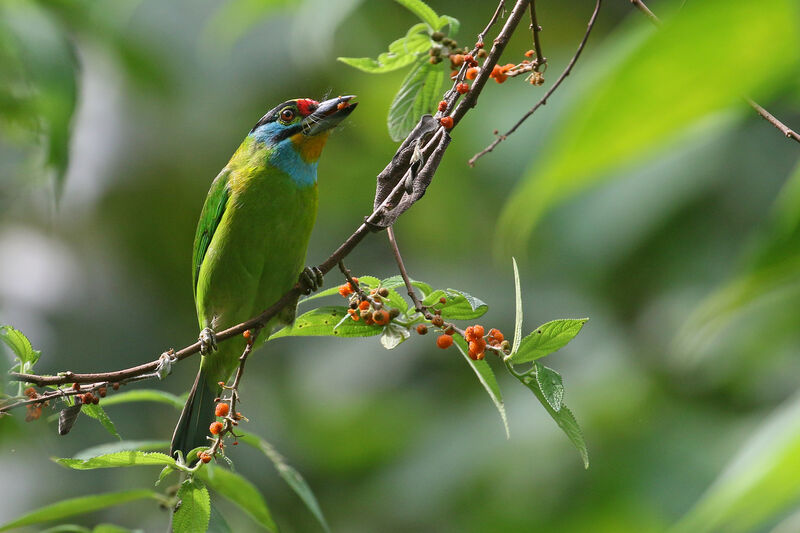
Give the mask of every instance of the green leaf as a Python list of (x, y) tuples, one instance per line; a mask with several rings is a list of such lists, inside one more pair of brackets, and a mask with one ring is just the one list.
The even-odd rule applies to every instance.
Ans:
[(318, 521), (326, 532), (330, 533), (330, 529), (325, 519), (319, 504), (307, 483), (299, 472), (287, 463), (284, 457), (274, 449), (272, 445), (265, 440), (257, 436), (249, 434), (244, 434), (239, 437), (240, 441), (262, 451), (268, 459), (272, 462), (279, 474), (301, 499)]
[(252, 518), (255, 522), (268, 531), (277, 531), (277, 527), (262, 495), (252, 483), (240, 475), (222, 467), (209, 464), (208, 466), (198, 470), (196, 474), (211, 489), (236, 505)]
[(489, 395), (500, 415), (506, 434), (507, 438), (510, 438), (510, 431), (506, 413), (499, 386), (490, 365), (484, 360), (472, 360), (468, 355), (468, 347), (466, 342), (460, 335), (454, 335), (453, 337), (455, 344), (460, 352), (477, 376), (479, 381)]
[(0, 326), (0, 338), (9, 348), (22, 364), (20, 368), (22, 372), (29, 372), (40, 357), (40, 351), (34, 350), (28, 338), (20, 331), (10, 326)]
[(559, 410), (557, 411), (553, 408), (542, 390), (536, 377), (532, 371), (522, 376), (517, 376), (519, 380), (529, 388), (540, 402), (551, 417), (558, 425), (578, 450), (584, 463), (584, 467), (588, 469), (589, 463), (588, 450), (581, 430), (573, 414), (562, 402)]
[(670, 533), (694, 533), (724, 531), (733, 533), (771, 529), (766, 526), (797, 504), (800, 473), (800, 396), (795, 395), (778, 408), (755, 432), (687, 514), (671, 529)]
[(102, 401), (104, 407), (126, 403), (135, 402), (154, 402), (161, 403), (173, 406), (178, 410), (182, 409), (185, 402), (185, 398), (163, 391), (151, 389), (137, 389), (118, 393), (109, 396)]
[(394, 0), (405, 7), (413, 13), (429, 26), (434, 32), (444, 26), (440, 18), (433, 9), (421, 0)]
[(512, 261), (514, 274), (515, 290), (515, 319), (514, 334), (511, 354), (515, 354), (518, 350), (522, 339), (522, 330), (523, 314), (520, 279), (516, 260), (513, 256)]
[(447, 25), (450, 25), (449, 36), (451, 37), (455, 36), (460, 28), (460, 21), (454, 17), (446, 15), (442, 15), (439, 20), (440, 29)]
[[(593, 55), (602, 65), (577, 93), (568, 112), (558, 120), (558, 126), (540, 152), (544, 157), (536, 158), (516, 190), (511, 193), (498, 226), (497, 246), (517, 249), (525, 242), (541, 217), (557, 203), (603, 180), (622, 175), (614, 172), (621, 166), (640, 163), (660, 150), (665, 150), (713, 117), (734, 109), (751, 114), (741, 95), (747, 95), (764, 103), (796, 77), (800, 48), (800, 14), (797, 2), (790, 0), (775, 0), (767, 3), (720, 0), (708, 0), (700, 2), (688, 2), (657, 30), (643, 17), (639, 17), (640, 38), (626, 47), (616, 47), (625, 55), (614, 61), (602, 52)], [(589, 40), (588, 48), (598, 42), (594, 34)], [(749, 65), (747, 76), (742, 76), (742, 65)], [(620, 32), (630, 27), (621, 24)]]
[(121, 504), (144, 499), (151, 499), (160, 500), (162, 496), (151, 490), (138, 489), (134, 490), (99, 494), (68, 499), (37, 509), (1, 526), (0, 531), (6, 531), (12, 529), (87, 513)]
[(534, 365), (534, 373), (540, 389), (545, 398), (554, 411), (559, 411), (562, 406), (564, 391), (562, 376), (557, 372), (537, 362)]
[(166, 454), (155, 452), (147, 452), (132, 450), (115, 452), (86, 459), (70, 458), (54, 458), (53, 460), (60, 465), (77, 470), (84, 470), (136, 466), (165, 465), (175, 465), (175, 460)]
[(389, 323), (384, 328), (380, 341), (383, 347), (389, 350), (394, 348), (411, 336), (408, 328), (393, 323)]
[[(363, 320), (353, 321), (346, 312), (348, 308), (337, 306), (325, 306), (310, 311), (297, 318), (292, 326), (285, 327), (271, 336), (269, 340), (290, 336), (326, 336), (349, 337), (364, 337), (378, 335), (384, 330), (380, 325), (366, 326)], [(342, 321), (346, 316), (346, 320)]]
[(84, 460), (117, 452), (144, 451), (167, 450), (170, 444), (169, 441), (139, 440), (140, 441), (122, 440), (90, 447), (74, 455), (72, 459), (77, 459)]
[[(443, 318), (459, 320), (467, 320), (477, 318), (485, 314), (488, 310), (488, 306), (481, 300), (465, 292), (453, 289), (444, 290), (437, 290), (429, 294), (423, 301), (423, 305), (434, 307), (440, 311)], [(446, 303), (443, 304), (439, 303), (442, 297), (446, 297)]]
[(418, 33), (426, 28), (426, 24), (419, 24), (412, 27), (405, 36), (392, 42), (389, 46), (389, 51), (380, 54), (377, 59), (339, 57), (337, 60), (368, 73), (387, 73), (405, 67), (415, 62), (419, 55), (430, 50), (431, 42), (429, 35)]
[[(132, 530), (119, 526), (112, 524), (98, 524), (92, 531), (92, 533), (131, 533)], [(136, 531), (141, 531), (140, 529)]]
[[(300, 304), (313, 300), (324, 297), (338, 294), (339, 287), (345, 283), (341, 284), (319, 292), (300, 300)], [(365, 276), (357, 277), (358, 279), (358, 284), (362, 289), (369, 289), (377, 287), (381, 282), (376, 278), (371, 276)]]
[(418, 61), (403, 81), (390, 107), (388, 118), (388, 126), (390, 137), (395, 141), (402, 141), (414, 127), (423, 114), (435, 112), (438, 104), (444, 74), (440, 65), (434, 65), (429, 62), (428, 57), (424, 57)]
[(117, 431), (113, 422), (108, 416), (100, 405), (93, 405), (83, 404), (81, 410), (88, 416), (99, 421), (104, 428), (112, 435), (121, 440), (122, 438)]
[(63, 525), (54, 526), (45, 530), (40, 531), (40, 533), (93, 533), (91, 529), (81, 526), (73, 524), (61, 524)]
[[(405, 289), (405, 285), (404, 281), (400, 275), (396, 275), (389, 278), (387, 278), (381, 281), (381, 286), (391, 289)], [(411, 285), (421, 290), (423, 299), (433, 291), (432, 287), (424, 282), (418, 281), (411, 279)]]
[(579, 333), (588, 318), (580, 319), (558, 319), (543, 324), (523, 339), (517, 352), (513, 354), (511, 358), (515, 364), (531, 361), (549, 355), (564, 346)]
[(173, 533), (195, 533), (207, 531), (210, 517), (210, 497), (207, 489), (200, 480), (195, 477), (194, 479), (185, 481), (176, 495), (180, 501), (178, 509), (174, 512), (172, 521)]
[(210, 519), (207, 533), (233, 533), (231, 528), (223, 516), (212, 502), (211, 505)]

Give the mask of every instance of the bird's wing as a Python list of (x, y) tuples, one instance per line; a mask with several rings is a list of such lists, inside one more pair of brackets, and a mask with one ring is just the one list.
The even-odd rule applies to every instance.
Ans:
[(230, 191), (229, 184), (230, 170), (226, 168), (214, 179), (203, 207), (196, 232), (192, 262), (193, 286), (196, 298), (197, 285), (201, 266), (214, 234), (222, 218), (225, 211)]

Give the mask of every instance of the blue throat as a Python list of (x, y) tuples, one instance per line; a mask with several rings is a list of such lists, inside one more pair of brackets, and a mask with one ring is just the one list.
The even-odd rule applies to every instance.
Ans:
[(250, 134), (258, 141), (263, 143), (267, 146), (271, 146), (268, 163), (284, 172), (300, 187), (308, 187), (316, 184), (318, 162), (309, 163), (303, 160), (290, 138), (283, 139), (276, 144), (273, 142), (275, 138), (285, 127), (273, 121), (260, 127)]

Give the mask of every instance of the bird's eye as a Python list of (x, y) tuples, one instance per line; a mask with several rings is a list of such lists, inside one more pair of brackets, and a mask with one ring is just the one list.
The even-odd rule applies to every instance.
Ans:
[(289, 122), (294, 119), (295, 115), (295, 113), (291, 108), (286, 108), (281, 111), (280, 116), (281, 120), (285, 122)]

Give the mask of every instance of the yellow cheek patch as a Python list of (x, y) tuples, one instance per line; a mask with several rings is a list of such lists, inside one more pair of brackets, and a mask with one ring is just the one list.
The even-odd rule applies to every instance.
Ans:
[(303, 161), (309, 163), (317, 162), (324, 146), (331, 131), (327, 131), (313, 136), (306, 136), (301, 133), (293, 135), (291, 139)]

